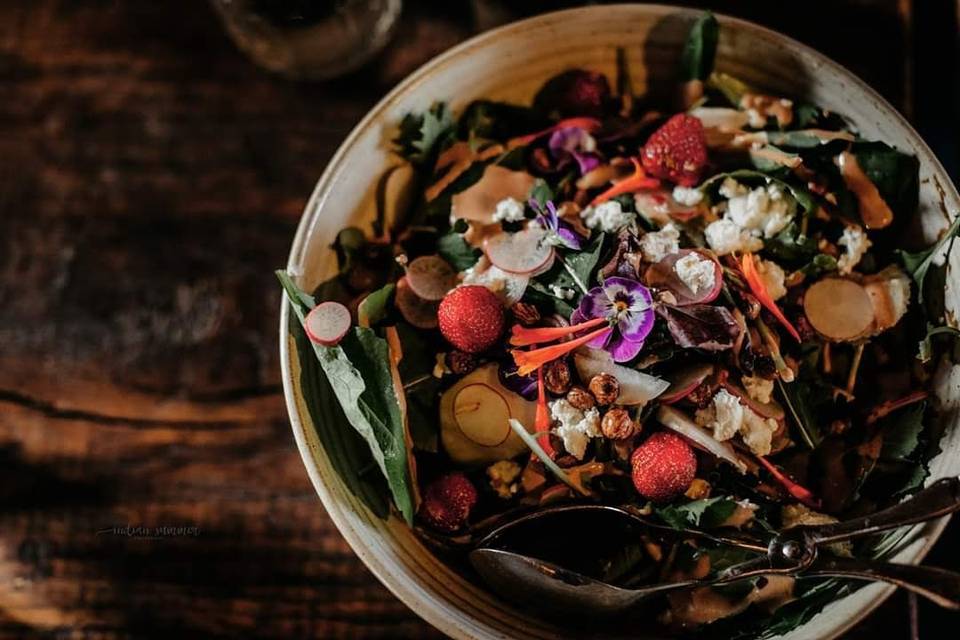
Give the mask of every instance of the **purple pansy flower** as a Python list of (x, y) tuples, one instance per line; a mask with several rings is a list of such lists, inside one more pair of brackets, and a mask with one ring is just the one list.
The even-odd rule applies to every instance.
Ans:
[(578, 250), (582, 249), (582, 238), (573, 230), (570, 225), (560, 219), (555, 206), (551, 201), (547, 201), (544, 208), (536, 200), (531, 198), (528, 203), (537, 213), (536, 222), (547, 231), (546, 242), (554, 246), (562, 246), (569, 249)]
[(551, 154), (558, 163), (558, 168), (563, 166), (573, 160), (577, 161), (581, 174), (586, 174), (600, 164), (599, 156), (596, 152), (596, 141), (587, 131), (580, 127), (565, 127), (556, 130), (551, 134), (548, 144)]
[(578, 307), (573, 313), (570, 320), (571, 324), (578, 324), (598, 317), (608, 319), (614, 331), (598, 337), (588, 343), (589, 347), (608, 350), (615, 362), (626, 362), (637, 356), (643, 346), (645, 339), (652, 329), (655, 318), (652, 295), (646, 287), (637, 281), (621, 277), (610, 277), (605, 280), (601, 286), (593, 288), (584, 295)]

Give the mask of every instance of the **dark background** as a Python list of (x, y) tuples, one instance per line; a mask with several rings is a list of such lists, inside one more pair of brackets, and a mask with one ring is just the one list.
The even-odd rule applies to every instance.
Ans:
[[(0, 638), (277, 637), (423, 638), (438, 635), (377, 583), (355, 557), (321, 508), (296, 452), (282, 401), (276, 337), (279, 292), (271, 270), (283, 265), (302, 207), (324, 165), (352, 126), (392, 85), (424, 61), (476, 31), (470, 3), (409, 2), (395, 42), (374, 63), (344, 79), (320, 84), (294, 84), (258, 70), (233, 47), (208, 4), (197, 0), (0, 0)], [(910, 117), (955, 177), (957, 166), (957, 8), (954, 0), (808, 0), (797, 2), (731, 0), (694, 4), (753, 19), (804, 41), (851, 68)], [(900, 592), (847, 637), (911, 638), (911, 608)], [(918, 631), (922, 638), (955, 637), (960, 618), (920, 602)], [(928, 559), (959, 570), (956, 521)], [(126, 527), (189, 526), (148, 538)], [(527, 13), (560, 3), (527, 2)]]

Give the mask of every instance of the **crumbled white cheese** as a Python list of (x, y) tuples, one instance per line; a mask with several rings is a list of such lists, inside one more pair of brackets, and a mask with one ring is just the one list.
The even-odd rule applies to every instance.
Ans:
[(774, 382), (758, 376), (743, 376), (742, 381), (745, 388), (748, 394), (752, 399), (765, 404), (770, 402), (772, 397)]
[(590, 439), (601, 436), (599, 411), (595, 407), (583, 412), (571, 404), (565, 399), (560, 399), (550, 403), (549, 407), (552, 418), (559, 423), (554, 427), (553, 432), (562, 439), (566, 451), (578, 459), (582, 459)]
[(745, 195), (750, 191), (745, 186), (739, 183), (734, 178), (728, 177), (720, 184), (719, 193), (723, 198), (731, 199), (740, 196)]
[(696, 188), (684, 187), (677, 185), (672, 192), (673, 199), (678, 203), (685, 206), (697, 206), (703, 199), (703, 192)]
[(724, 218), (710, 223), (704, 230), (706, 240), (710, 247), (719, 255), (724, 255), (739, 251), (743, 252), (750, 251), (757, 251), (763, 247), (763, 243), (761, 239), (742, 229), (729, 219)]
[(697, 252), (693, 251), (674, 262), (674, 271), (680, 279), (690, 290), (694, 294), (713, 289), (716, 283), (716, 266), (714, 262), (702, 256)]
[(633, 222), (635, 218), (635, 214), (628, 212), (624, 212), (620, 203), (614, 200), (610, 200), (597, 205), (585, 208), (580, 214), (586, 226), (591, 229), (597, 228), (605, 232), (613, 232)]
[(769, 296), (775, 301), (785, 296), (787, 292), (785, 285), (785, 271), (775, 262), (763, 259), (755, 260), (758, 274)]
[(576, 292), (572, 289), (568, 288), (565, 288), (555, 284), (551, 284), (549, 287), (553, 295), (558, 298), (566, 300), (570, 300), (574, 297)]
[(866, 252), (873, 245), (866, 233), (861, 227), (854, 225), (850, 225), (845, 228), (840, 239), (838, 241), (838, 245), (845, 247), (845, 252), (837, 261), (838, 270), (842, 274), (846, 275), (851, 273)]
[(756, 251), (762, 247), (761, 237), (771, 237), (788, 225), (794, 214), (794, 206), (792, 200), (785, 196), (781, 187), (776, 184), (761, 186), (751, 190), (729, 177), (724, 180), (719, 189), (719, 194), (728, 200), (719, 206), (725, 213), (723, 218), (708, 225), (705, 231), (708, 244), (721, 255), (739, 251)]
[(511, 197), (507, 197), (497, 203), (495, 211), (492, 217), (492, 222), (518, 222), (524, 220), (524, 207), (521, 202)]
[(772, 437), (778, 426), (776, 420), (764, 418), (740, 402), (738, 398), (724, 389), (720, 389), (714, 396), (711, 405), (698, 411), (695, 417), (697, 424), (712, 429), (714, 438), (722, 442), (739, 434), (747, 446), (757, 455), (766, 455), (770, 453), (772, 445)]
[(639, 240), (641, 250), (644, 260), (651, 262), (657, 262), (667, 255), (677, 252), (679, 249), (679, 230), (671, 223), (669, 223), (658, 231), (645, 233)]

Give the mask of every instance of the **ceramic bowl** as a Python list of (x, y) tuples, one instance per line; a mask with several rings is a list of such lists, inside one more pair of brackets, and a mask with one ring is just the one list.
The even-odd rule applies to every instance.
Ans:
[[(288, 267), (308, 291), (335, 271), (335, 257), (328, 247), (342, 226), (370, 221), (376, 178), (397, 160), (390, 154), (390, 140), (401, 117), (408, 112), (425, 110), (435, 100), (446, 100), (457, 110), (478, 97), (527, 103), (543, 80), (569, 67), (583, 67), (603, 71), (614, 78), (616, 47), (626, 49), (635, 88), (641, 92), (651, 76), (668, 76), (675, 67), (683, 40), (696, 13), (666, 6), (640, 5), (605, 5), (548, 14), (479, 35), (434, 59), (402, 82), (368, 113), (343, 143), (321, 177), (307, 205), (292, 245)], [(400, 519), (380, 520), (352, 495), (332, 468), (302, 400), (296, 374), (298, 356), (288, 334), (288, 307), (284, 305), (279, 329), (285, 395), (293, 431), (307, 471), (327, 511), (349, 544), (371, 571), (410, 608), (444, 633), (456, 638), (569, 638), (569, 630), (529, 616), (457, 574), (431, 554)], [(924, 232), (931, 240), (960, 209), (957, 194), (939, 162), (909, 124), (882, 98), (847, 70), (807, 47), (780, 34), (742, 20), (720, 17), (722, 28), (716, 66), (772, 93), (800, 96), (846, 116), (865, 137), (883, 140), (918, 157), (921, 163), (920, 211)], [(833, 638), (856, 623), (893, 591), (876, 583), (832, 604), (802, 627), (788, 634), (789, 638)], [(944, 521), (918, 528), (894, 561), (918, 563), (942, 531)], [(934, 477), (960, 474), (960, 430), (951, 427), (943, 442), (943, 453), (930, 464)], [(950, 412), (960, 404), (960, 374), (947, 367), (938, 388), (940, 403)], [(955, 285), (948, 284), (948, 306), (956, 312), (958, 299)]]

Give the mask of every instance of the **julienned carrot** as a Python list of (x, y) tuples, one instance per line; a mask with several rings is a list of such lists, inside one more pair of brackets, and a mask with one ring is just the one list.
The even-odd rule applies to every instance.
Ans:
[(537, 369), (538, 381), (538, 396), (535, 417), (535, 430), (538, 435), (538, 442), (545, 453), (551, 458), (556, 457), (556, 452), (550, 441), (549, 432), (552, 421), (547, 407), (543, 371), (543, 367)]
[(606, 326), (573, 340), (550, 346), (528, 351), (524, 351), (517, 349), (511, 351), (514, 361), (518, 368), (518, 375), (528, 375), (546, 363), (556, 359), (611, 331), (612, 327)]
[(510, 149), (520, 146), (526, 145), (543, 136), (563, 128), (578, 127), (583, 129), (589, 133), (594, 131), (601, 126), (601, 122), (595, 118), (587, 117), (574, 117), (561, 120), (552, 126), (542, 130), (529, 134), (510, 139), (507, 143), (507, 148)]
[(768, 293), (765, 286), (758, 273), (756, 267), (752, 254), (748, 252), (743, 254), (741, 264), (745, 279), (752, 293), (764, 308), (765, 308), (772, 314), (797, 342), (802, 342), (798, 332), (785, 316)]
[(821, 505), (821, 501), (814, 496), (812, 492), (790, 479), (774, 465), (762, 456), (756, 456), (757, 459), (773, 477), (778, 482), (786, 489), (789, 494), (810, 508), (818, 509)]
[(510, 344), (514, 346), (528, 346), (532, 344), (549, 342), (604, 323), (608, 319), (601, 317), (597, 317), (579, 324), (561, 327), (546, 327), (528, 328), (521, 325), (514, 325), (511, 330)]
[(628, 177), (618, 182), (597, 196), (591, 201), (590, 205), (600, 204), (612, 198), (622, 194), (635, 192), (646, 189), (654, 189), (660, 186), (660, 180), (648, 177), (645, 172), (640, 162), (635, 158), (631, 158), (634, 168), (634, 172)]

